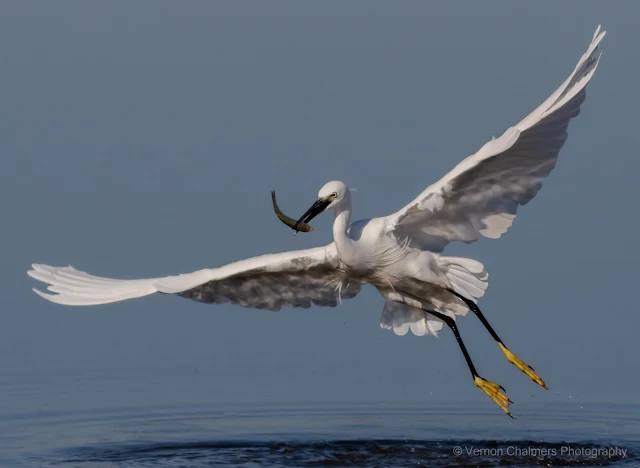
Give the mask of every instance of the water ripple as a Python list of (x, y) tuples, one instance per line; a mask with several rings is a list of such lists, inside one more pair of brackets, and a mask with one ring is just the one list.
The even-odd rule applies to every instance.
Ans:
[(638, 457), (627, 448), (620, 447), (614, 448), (596, 443), (549, 443), (533, 441), (460, 440), (456, 441), (384, 440), (343, 440), (288, 442), (235, 441), (156, 444), (139, 444), (124, 446), (107, 444), (89, 447), (80, 447), (68, 451), (69, 457), (59, 462), (71, 464), (85, 463), (127, 466), (160, 467), (230, 465), (281, 467), (320, 466), (428, 466), (432, 467), (449, 466), (534, 466), (603, 466), (637, 463)]
[(520, 405), (520, 418), (511, 421), (492, 407), (480, 409), (472, 404), (462, 404), (421, 407), (417, 405), (377, 405), (344, 404), (273, 407), (247, 406), (217, 408), (208, 404), (198, 404), (49, 412), (45, 411), (10, 415), (0, 418), (0, 465), (14, 468), (19, 466), (99, 468), (114, 467), (156, 467), (255, 466), (282, 467), (317, 466), (589, 466), (632, 466), (640, 463), (640, 413), (638, 405)]

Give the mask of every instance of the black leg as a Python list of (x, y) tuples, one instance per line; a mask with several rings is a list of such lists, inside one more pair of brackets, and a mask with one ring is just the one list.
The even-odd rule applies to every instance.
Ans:
[(453, 290), (449, 289), (447, 290), (463, 301), (472, 312), (478, 317), (481, 322), (491, 335), (495, 341), (504, 345), (502, 341), (486, 319), (477, 305), (477, 304), (470, 300)]
[(473, 378), (475, 385), (482, 389), (508, 416), (513, 417), (509, 411), (508, 406), (511, 402), (504, 392), (504, 388), (496, 383), (488, 381), (478, 375), (477, 371), (465, 346), (458, 330), (455, 320), (446, 314), (422, 308), (422, 310), (442, 320), (452, 331), (465, 359)]
[(533, 368), (521, 360), (509, 350), (491, 326), (477, 305), (477, 304), (453, 290), (447, 289), (450, 292), (455, 296), (463, 301), (467, 306), (479, 319), (503, 352), (506, 358), (514, 365), (529, 377), (533, 381), (544, 388), (547, 389), (545, 382), (536, 374)]
[(459, 333), (455, 320), (447, 315), (434, 311), (423, 309), (426, 312), (440, 319), (450, 328), (453, 333), (458, 344), (463, 354), (470, 371), (474, 379), (479, 376), (463, 341)]

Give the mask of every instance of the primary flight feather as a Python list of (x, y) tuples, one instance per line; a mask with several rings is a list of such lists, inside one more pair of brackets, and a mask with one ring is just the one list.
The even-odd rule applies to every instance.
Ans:
[(476, 385), (486, 392), (509, 416), (510, 401), (500, 386), (479, 376), (459, 333), (454, 317), (471, 310), (482, 322), (509, 360), (535, 382), (546, 388), (544, 381), (504, 345), (477, 306), (488, 285), (483, 265), (477, 260), (440, 255), (450, 241), (473, 242), (481, 237), (498, 238), (511, 227), (519, 206), (527, 203), (536, 195), (544, 179), (555, 166), (559, 152), (566, 140), (568, 124), (580, 111), (587, 85), (595, 73), (599, 61), (598, 46), (606, 33), (598, 27), (588, 48), (567, 80), (547, 99), (524, 119), (484, 145), (402, 209), (389, 216), (352, 222), (351, 192), (343, 182), (331, 181), (321, 188), (316, 201), (297, 223), (306, 223), (330, 208), (334, 210), (333, 242), (324, 247), (259, 256), (218, 267), (175, 276), (134, 280), (109, 279), (91, 275), (73, 268), (34, 264), (30, 276), (49, 285), (46, 292), (33, 291), (53, 303), (78, 306), (104, 304), (160, 293), (174, 294), (205, 303), (230, 303), (253, 308), (278, 310), (282, 307), (336, 306), (340, 300), (356, 297), (362, 284), (368, 283), (377, 288), (386, 300), (380, 324), (402, 336), (410, 330), (417, 335), (436, 335), (444, 323), (451, 329), (463, 353)]

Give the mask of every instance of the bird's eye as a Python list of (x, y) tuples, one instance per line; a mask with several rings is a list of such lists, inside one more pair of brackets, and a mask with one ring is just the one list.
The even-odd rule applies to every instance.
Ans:
[(337, 199), (337, 192), (333, 192), (330, 196), (330, 197), (335, 199), (336, 197)]

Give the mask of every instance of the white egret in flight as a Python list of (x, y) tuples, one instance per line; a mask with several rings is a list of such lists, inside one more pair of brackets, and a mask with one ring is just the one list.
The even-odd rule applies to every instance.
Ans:
[(329, 208), (334, 210), (333, 243), (322, 247), (260, 256), (222, 266), (169, 277), (132, 280), (109, 279), (91, 275), (73, 268), (34, 264), (29, 276), (48, 284), (49, 293), (33, 290), (51, 302), (68, 305), (97, 305), (137, 298), (159, 292), (214, 304), (231, 303), (246, 307), (273, 310), (286, 306), (307, 308), (311, 305), (334, 306), (342, 299), (353, 298), (365, 282), (377, 288), (385, 301), (380, 325), (402, 335), (410, 330), (416, 335), (436, 335), (444, 323), (451, 329), (464, 356), (476, 385), (483, 390), (510, 416), (509, 401), (502, 387), (479, 376), (459, 334), (455, 318), (471, 310), (481, 321), (510, 362), (540, 386), (547, 388), (535, 371), (510, 351), (489, 324), (476, 304), (487, 288), (487, 275), (481, 263), (472, 259), (440, 255), (450, 241), (474, 242), (481, 237), (498, 238), (512, 226), (518, 206), (528, 203), (539, 190), (543, 180), (555, 166), (558, 154), (566, 139), (569, 121), (578, 114), (585, 97), (585, 89), (598, 65), (597, 47), (606, 33), (598, 28), (588, 49), (566, 81), (547, 99), (524, 119), (487, 143), (400, 210), (388, 216), (352, 222), (351, 192), (343, 182), (331, 181), (320, 189), (317, 200), (298, 222), (306, 223)]

